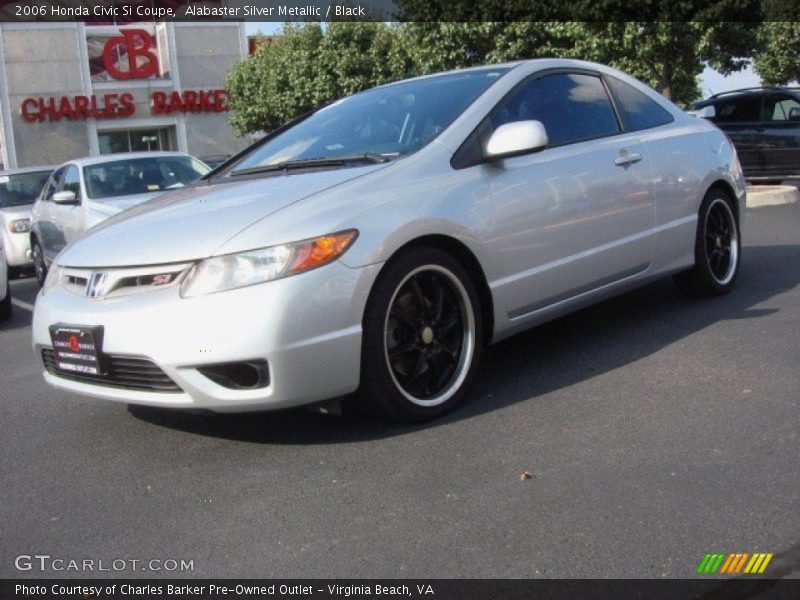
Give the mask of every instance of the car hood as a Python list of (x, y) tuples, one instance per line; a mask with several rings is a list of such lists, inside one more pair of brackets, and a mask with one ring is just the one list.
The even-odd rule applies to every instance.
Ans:
[(32, 205), (21, 205), (23, 206), (6, 207), (0, 208), (0, 218), (6, 223), (19, 219), (31, 218)]
[[(218, 183), (210, 185), (198, 184), (165, 194), (104, 221), (64, 249), (57, 259), (59, 265), (74, 267), (106, 267), (133, 266), (182, 262), (210, 256), (227, 241), (252, 224), (293, 203), (356, 178), (386, 167), (382, 164)], [(263, 240), (263, 246), (268, 246), (271, 240)]]
[(165, 192), (161, 191), (159, 192), (130, 195), (97, 200), (89, 200), (89, 204), (91, 208), (107, 216), (112, 216), (156, 197)]

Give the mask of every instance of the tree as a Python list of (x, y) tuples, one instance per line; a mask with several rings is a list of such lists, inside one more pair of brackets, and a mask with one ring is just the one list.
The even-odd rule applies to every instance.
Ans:
[(746, 57), (753, 54), (757, 46), (755, 23), (719, 22), (648, 22), (485, 22), (461, 23), (431, 22), (405, 24), (401, 29), (417, 69), (423, 72), (503, 61), (549, 56), (585, 59), (614, 66), (644, 81), (673, 101), (686, 104), (698, 97), (697, 78), (707, 63), (726, 74), (743, 68), (747, 63)]
[(316, 60), (323, 35), (322, 29), (317, 23), (301, 26), (286, 26), (272, 42), (260, 44), (252, 56), (235, 66), (229, 75), (226, 84), (231, 96), (230, 105), (233, 112), (230, 122), (239, 135), (260, 130), (270, 130), (306, 111), (325, 100), (319, 89), (316, 79)]
[(756, 55), (754, 62), (755, 69), (766, 85), (784, 85), (794, 81), (800, 81), (800, 23), (794, 22), (764, 22), (759, 31), (760, 50)]
[(540, 57), (581, 58), (615, 66), (642, 80), (676, 102), (686, 104), (698, 97), (697, 78), (706, 63), (726, 73), (740, 69), (748, 62), (740, 57), (752, 56), (757, 45), (756, 23), (663, 21), (641, 22), (610, 22), (498, 21), (454, 22), (428, 21), (390, 25), (372, 22), (334, 22), (327, 24), (285, 25), (280, 35), (234, 68), (227, 81), (233, 112), (231, 123), (239, 134), (274, 128), (326, 102), (380, 84), (407, 77), (474, 65)]
[(233, 68), (227, 79), (233, 113), (230, 122), (239, 134), (263, 130), (269, 131), (301, 114), (332, 100), (373, 86), (413, 75), (411, 62), (403, 48), (396, 43), (396, 36), (392, 28), (382, 23), (354, 22), (332, 22), (324, 28), (319, 24), (285, 25), (272, 42), (259, 45), (255, 53)]
[(585, 58), (612, 65), (640, 79), (676, 103), (688, 104), (699, 96), (697, 80), (706, 63), (726, 74), (742, 69), (747, 63), (746, 58), (755, 52), (757, 24), (732, 22), (662, 22), (578, 23), (567, 25), (576, 29), (572, 36), (575, 41), (574, 53)]
[(428, 73), (489, 63), (498, 63), (528, 58), (562, 56), (567, 53), (572, 42), (568, 31), (562, 28), (559, 23), (522, 21), (512, 22), (485, 21), (481, 22), (423, 22), (405, 23), (398, 28), (400, 44), (408, 50), (415, 72)]

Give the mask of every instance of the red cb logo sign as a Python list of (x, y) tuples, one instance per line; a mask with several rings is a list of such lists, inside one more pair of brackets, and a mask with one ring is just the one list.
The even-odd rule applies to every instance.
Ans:
[[(109, 38), (104, 47), (102, 58), (107, 72), (116, 79), (144, 79), (158, 74), (159, 67), (157, 55), (152, 51), (153, 46), (152, 37), (146, 30), (138, 29), (121, 30), (121, 35)], [(127, 55), (128, 71), (123, 71), (118, 68), (117, 58)], [(121, 47), (122, 52), (117, 54), (117, 49)], [(140, 57), (145, 60), (140, 61)]]

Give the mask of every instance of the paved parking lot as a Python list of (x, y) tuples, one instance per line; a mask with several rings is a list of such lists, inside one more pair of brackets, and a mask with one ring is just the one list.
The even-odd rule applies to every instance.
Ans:
[[(800, 522), (800, 204), (751, 210), (746, 223), (744, 260), (737, 291), (719, 300), (687, 300), (665, 280), (498, 344), (487, 352), (468, 404), (443, 420), (423, 426), (393, 426), (351, 416), (333, 417), (300, 411), (242, 416), (208, 417), (129, 407), (74, 396), (46, 387), (31, 357), (29, 311), (16, 305), (14, 319), (0, 328), (0, 577), (42, 576), (14, 570), (14, 556), (39, 553), (67, 559), (191, 559), (198, 577), (683, 577), (692, 575), (705, 552), (776, 552), (772, 575), (798, 574)], [(33, 304), (36, 290), (32, 279), (12, 282), (13, 295), (22, 303)], [(105, 573), (49, 572), (45, 576), (109, 575)], [(122, 571), (125, 576), (177, 574)]]

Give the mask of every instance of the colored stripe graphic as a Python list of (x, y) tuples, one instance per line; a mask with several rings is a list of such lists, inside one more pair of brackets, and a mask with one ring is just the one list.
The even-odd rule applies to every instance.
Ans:
[(696, 571), (696, 573), (705, 573), (705, 569), (710, 559), (711, 555), (712, 554), (706, 553), (703, 559), (698, 567)]
[(764, 572), (768, 564), (771, 560), (773, 556), (773, 554), (772, 553), (768, 553), (761, 564), (759, 569), (758, 572), (759, 574)]
[(749, 553), (743, 553), (740, 558), (736, 565), (735, 571), (731, 568), (731, 572), (735, 573), (739, 573), (743, 567), (746, 561), (749, 557)]
[(737, 553), (706, 553), (703, 559), (697, 568), (696, 572), (700, 574), (738, 574), (742, 573), (747, 574), (762, 574), (774, 555), (771, 553), (747, 553), (739, 552)]
[(737, 555), (735, 554), (729, 554), (720, 571), (722, 573), (727, 573), (730, 567)]
[(706, 573), (704, 574), (716, 573), (727, 554), (722, 553), (707, 553), (704, 557), (697, 569), (696, 573)]

